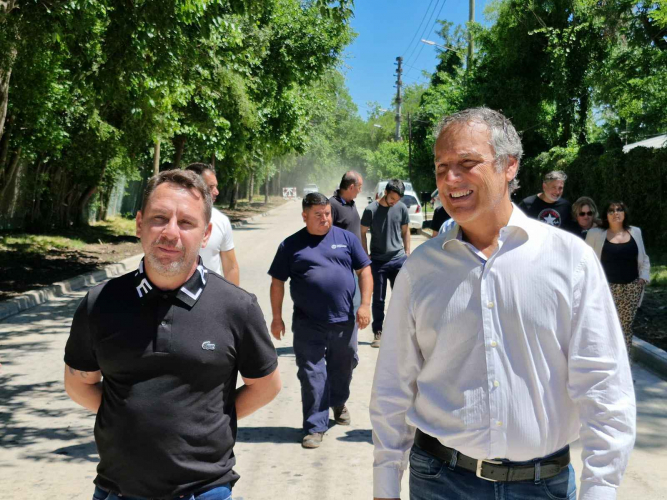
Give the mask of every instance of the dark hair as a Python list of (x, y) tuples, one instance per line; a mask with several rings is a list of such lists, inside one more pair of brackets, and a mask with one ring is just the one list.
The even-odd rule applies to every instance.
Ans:
[(326, 206), (330, 203), (328, 198), (322, 194), (317, 192), (307, 194), (302, 201), (302, 205), (303, 211), (314, 206)]
[(205, 184), (201, 176), (192, 171), (188, 170), (173, 169), (165, 171), (159, 173), (150, 178), (144, 193), (141, 207), (142, 213), (145, 212), (150, 197), (155, 190), (160, 184), (167, 183), (172, 183), (189, 190), (194, 189), (202, 196), (204, 203), (204, 215), (206, 224), (210, 223), (212, 208), (212, 200), (209, 189)]
[(215, 174), (215, 170), (212, 165), (204, 163), (193, 163), (189, 165), (188, 165), (185, 170), (192, 171), (198, 174), (199, 175), (203, 175), (204, 171), (208, 170)]
[(359, 184), (360, 174), (354, 171), (347, 171), (343, 176), (340, 183), (339, 188), (340, 191), (346, 191), (350, 186), (355, 185), (355, 186)]
[(393, 179), (389, 181), (388, 180), (385, 190), (387, 193), (394, 192), (398, 194), (401, 198), (404, 196), (405, 188), (404, 184), (401, 180), (397, 179)]
[(622, 224), (624, 229), (628, 230), (630, 226), (630, 220), (629, 213), (628, 209), (626, 205), (623, 201), (612, 201), (606, 204), (605, 211), (601, 214), (602, 220), (602, 229), (609, 229), (608, 212), (610, 208), (617, 206), (623, 208), (624, 215), (624, 219)]

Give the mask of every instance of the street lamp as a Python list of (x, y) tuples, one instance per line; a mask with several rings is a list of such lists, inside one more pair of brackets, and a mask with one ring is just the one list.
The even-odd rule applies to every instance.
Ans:
[(422, 39), (421, 38), (421, 42), (426, 44), (429, 45), (434, 46), (457, 53), (461, 55), (465, 55), (464, 53), (454, 48), (442, 45), (430, 40)]

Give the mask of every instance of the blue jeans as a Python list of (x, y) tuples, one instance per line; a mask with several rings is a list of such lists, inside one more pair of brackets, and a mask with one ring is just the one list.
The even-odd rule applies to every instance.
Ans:
[(557, 475), (547, 479), (540, 479), (536, 481), (494, 482), (479, 478), (472, 472), (459, 468), (452, 469), (448, 464), (427, 453), (415, 445), (412, 449), (410, 455), (410, 500), (543, 500), (576, 500), (576, 487), (574, 471), (571, 464)]
[(319, 323), (295, 314), (293, 318), (292, 329), (294, 336), (293, 346), (298, 369), (297, 375), (301, 385), (303, 424), (303, 428), (306, 433), (326, 432), (328, 428), (330, 407), (343, 405), (349, 397), (353, 370), (356, 366), (357, 326), (353, 321), (342, 323)]
[(373, 260), (371, 263), (371, 268), (373, 279), (372, 316), (373, 316), (372, 327), (373, 334), (383, 330), (385, 303), (388, 282), (393, 289), (395, 279), (407, 258), (408, 257), (404, 256), (401, 258), (386, 262)]
[[(196, 495), (191, 495), (182, 497), (183, 500), (232, 500), (231, 491), (232, 493), (231, 486), (228, 482), (227, 484), (220, 486), (214, 488)], [(92, 500), (150, 500), (137, 497), (120, 496), (114, 493), (108, 492), (96, 485)], [(174, 500), (180, 500), (182, 498), (178, 498)]]

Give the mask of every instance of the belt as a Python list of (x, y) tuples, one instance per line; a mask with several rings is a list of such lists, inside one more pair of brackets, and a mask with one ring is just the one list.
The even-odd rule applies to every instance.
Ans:
[(570, 464), (569, 445), (552, 456), (527, 464), (523, 462), (511, 462), (495, 460), (475, 459), (443, 445), (435, 438), (424, 433), (417, 428), (414, 443), (424, 451), (448, 464), (456, 463), (455, 466), (476, 474), (479, 478), (495, 482), (507, 482), (536, 480), (536, 471), (539, 475), (537, 479), (546, 479), (555, 476)]

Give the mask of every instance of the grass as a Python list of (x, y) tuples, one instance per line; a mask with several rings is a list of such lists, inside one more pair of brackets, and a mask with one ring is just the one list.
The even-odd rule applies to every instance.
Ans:
[(0, 236), (0, 251), (18, 251), (30, 253), (45, 253), (54, 250), (72, 250), (84, 248), (85, 244), (81, 239), (58, 236), (46, 235), (24, 234), (11, 234), (13, 235)]
[(650, 275), (651, 279), (649, 286), (654, 287), (667, 287), (667, 254), (658, 254), (649, 252), (649, 256), (651, 263)]

